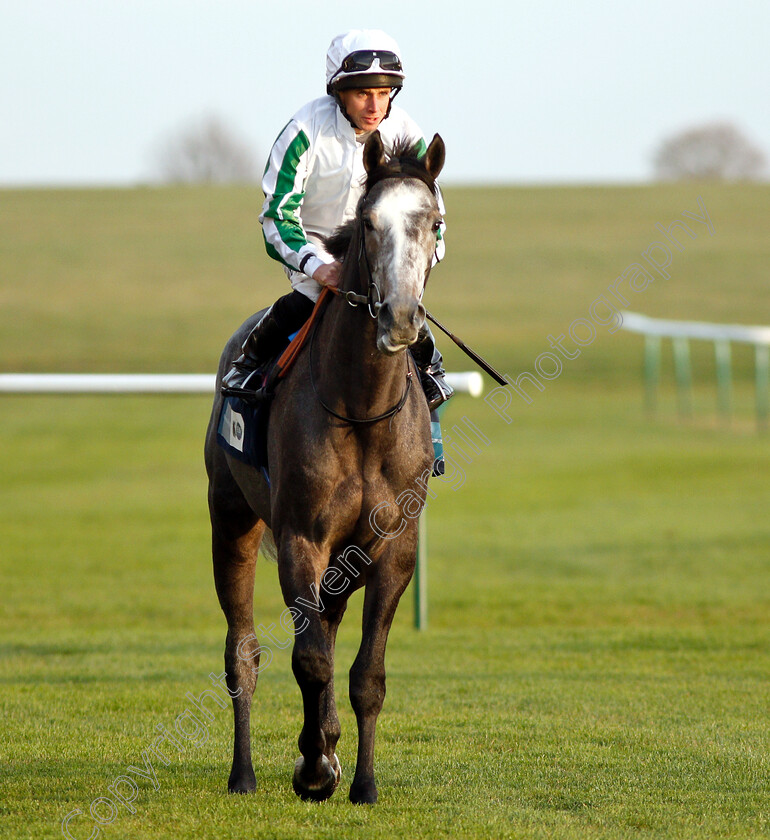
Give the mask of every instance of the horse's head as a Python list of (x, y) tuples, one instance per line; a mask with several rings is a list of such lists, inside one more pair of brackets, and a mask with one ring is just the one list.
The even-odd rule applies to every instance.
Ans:
[(435, 180), (443, 167), (445, 152), (443, 140), (436, 133), (423, 158), (417, 158), (416, 149), (396, 148), (391, 159), (387, 162), (379, 132), (375, 132), (367, 141), (364, 152), (364, 162), (367, 173), (366, 191), (358, 210), (362, 258), (368, 270), (372, 292), (379, 297), (377, 345), (381, 352), (391, 355), (414, 343), (426, 317), (426, 311), (421, 300), (436, 248), (442, 218), (435, 191)]

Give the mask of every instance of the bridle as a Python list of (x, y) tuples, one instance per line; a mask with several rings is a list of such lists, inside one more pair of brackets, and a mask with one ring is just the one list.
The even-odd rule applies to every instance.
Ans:
[[(313, 372), (313, 351), (318, 321), (315, 321), (309, 343), (309, 371), (311, 384), (314, 394), (325, 411), (341, 421), (353, 425), (363, 425), (372, 424), (395, 416), (405, 405), (410, 391), (413, 379), (413, 374), (409, 367), (409, 359), (407, 355), (406, 385), (401, 398), (392, 408), (376, 416), (364, 418), (355, 418), (340, 414), (328, 405), (321, 396), (318, 390)], [(373, 278), (364, 242), (364, 226), (362, 221), (361, 228), (361, 247), (365, 260), (369, 281), (367, 294), (363, 295), (352, 291), (343, 292), (336, 287), (329, 286), (325, 287), (338, 296), (344, 298), (351, 307), (356, 308), (360, 305), (366, 305), (371, 318), (375, 320), (382, 305), (380, 291)], [(361, 255), (359, 251), (359, 264), (361, 260)]]
[(335, 287), (329, 287), (332, 292), (345, 298), (349, 305), (354, 308), (361, 304), (366, 305), (371, 318), (376, 320), (382, 305), (382, 295), (374, 279), (366, 247), (366, 229), (362, 211), (359, 226), (359, 247), (358, 262), (359, 266), (364, 265), (366, 274), (369, 279), (367, 294), (363, 295), (352, 291), (344, 292)]
[[(366, 295), (351, 291), (346, 292), (331, 286), (326, 287), (334, 294), (345, 299), (350, 306), (354, 308), (366, 304), (370, 318), (376, 320), (380, 309), (383, 305), (381, 292), (374, 279), (366, 247), (366, 231), (362, 206), (360, 214), (358, 264), (364, 267), (369, 281)], [(413, 373), (410, 369), (409, 356), (406, 357), (406, 384), (402, 397), (392, 408), (376, 416), (365, 418), (348, 417), (337, 412), (328, 405), (319, 394), (313, 373), (313, 351), (317, 322), (315, 323), (310, 339), (309, 356), (309, 368), (311, 384), (314, 394), (323, 408), (330, 414), (341, 421), (354, 425), (372, 424), (395, 416), (405, 406), (413, 381)], [(406, 172), (394, 172), (386, 178), (415, 177)], [(429, 264), (423, 285), (423, 294), (429, 275), (431, 266)]]
[[(345, 298), (349, 305), (355, 308), (360, 304), (366, 305), (371, 318), (376, 319), (382, 304), (382, 296), (373, 275), (366, 247), (366, 228), (362, 212), (361, 211), (359, 229), (359, 252), (358, 257), (359, 267), (363, 262), (369, 281), (367, 294), (363, 295), (352, 291), (345, 292), (333, 286), (326, 287), (333, 293)], [(408, 172), (401, 172), (395, 171), (382, 180), (411, 177), (415, 177)], [(424, 295), (432, 265), (430, 263), (426, 271), (420, 298)]]

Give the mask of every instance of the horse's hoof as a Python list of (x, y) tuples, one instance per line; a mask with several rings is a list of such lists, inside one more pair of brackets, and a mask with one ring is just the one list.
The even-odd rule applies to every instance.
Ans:
[(354, 779), (350, 789), (349, 796), (350, 801), (354, 804), (376, 804), (378, 797), (378, 792), (373, 779), (369, 781), (358, 782)]
[(296, 794), (303, 800), (324, 801), (330, 797), (338, 785), (341, 777), (341, 771), (338, 759), (333, 766), (326, 756), (321, 755), (321, 777), (319, 781), (308, 781), (305, 777), (305, 760), (302, 755), (296, 760), (293, 777), (293, 787)]
[(245, 773), (239, 776), (231, 775), (228, 781), (228, 793), (233, 794), (244, 794), (256, 792), (256, 780), (253, 770), (249, 773)]
[(336, 780), (335, 789), (339, 784), (341, 780), (342, 774), (341, 766), (340, 762), (336, 753), (334, 753), (332, 762), (332, 766), (335, 772)]

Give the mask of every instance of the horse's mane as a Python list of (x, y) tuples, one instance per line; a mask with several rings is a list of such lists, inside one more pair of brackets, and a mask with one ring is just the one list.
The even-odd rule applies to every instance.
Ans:
[(327, 252), (338, 261), (342, 261), (347, 254), (358, 224), (357, 216), (344, 223), (336, 228), (333, 233), (324, 239), (324, 246)]
[(435, 181), (425, 165), (423, 143), (404, 137), (395, 139), (390, 156), (367, 174), (364, 191), (357, 208), (356, 217), (340, 225), (324, 242), (326, 250), (337, 260), (342, 260), (347, 252), (355, 232), (362, 203), (376, 184), (385, 179), (394, 177), (411, 177), (422, 181), (431, 191), (435, 193)]

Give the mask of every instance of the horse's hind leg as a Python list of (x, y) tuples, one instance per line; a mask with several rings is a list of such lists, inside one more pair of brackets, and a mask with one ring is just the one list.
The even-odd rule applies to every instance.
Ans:
[(250, 709), (258, 674), (260, 649), (254, 632), (253, 611), (254, 570), (260, 541), (266, 525), (253, 514), (244, 501), (239, 510), (233, 510), (233, 505), (240, 495), (236, 488), (236, 495), (229, 498), (227, 515), (223, 516), (215, 504), (211, 503), (213, 563), (216, 591), (228, 625), (225, 653), (226, 682), (233, 702), (234, 722), (234, 742), (232, 767), (228, 782), (228, 790), (232, 793), (246, 793), (255, 791), (256, 782), (251, 759), (250, 736)]

